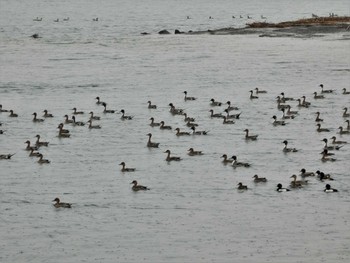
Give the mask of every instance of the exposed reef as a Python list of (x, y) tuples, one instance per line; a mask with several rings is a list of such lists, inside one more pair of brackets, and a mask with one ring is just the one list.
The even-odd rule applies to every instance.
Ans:
[[(178, 34), (195, 35), (200, 34), (223, 35), (234, 35), (253, 34), (257, 34), (261, 37), (319, 37), (326, 34), (350, 32), (350, 16), (331, 16), (329, 17), (316, 17), (291, 21), (287, 21), (278, 23), (258, 22), (253, 22), (248, 24), (243, 28), (235, 28), (231, 27), (204, 31), (193, 31), (183, 32), (176, 29), (174, 34)], [(170, 34), (168, 30), (163, 30), (158, 33), (161, 34)]]
[(189, 32), (186, 34), (201, 34), (224, 35), (258, 34), (261, 37), (318, 37), (326, 34), (350, 32), (350, 17), (316, 17), (318, 18), (301, 19), (294, 21), (289, 21), (278, 23), (257, 22), (249, 23), (246, 27), (242, 28), (225, 28), (213, 30), (201, 31), (193, 32)]

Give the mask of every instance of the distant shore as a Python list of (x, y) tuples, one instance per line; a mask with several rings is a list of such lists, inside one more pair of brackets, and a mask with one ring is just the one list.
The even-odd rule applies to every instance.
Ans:
[(342, 32), (350, 32), (350, 16), (344, 16), (340, 17), (336, 16), (334, 17), (317, 17), (305, 19), (301, 19), (293, 21), (288, 21), (277, 23), (259, 22), (255, 22), (248, 24), (243, 28), (233, 28), (231, 27), (212, 30), (202, 31), (190, 31), (184, 34), (205, 34), (220, 35), (261, 34), (258, 36), (265, 37), (283, 37), (287, 36), (293, 37), (302, 36), (306, 37), (315, 36), (321, 36), (322, 34), (326, 34)]
[(350, 17), (344, 16), (345, 17), (340, 17), (334, 16), (336, 17), (317, 17), (305, 19), (301, 19), (293, 21), (289, 21), (277, 23), (258, 22), (254, 22), (246, 25), (250, 28), (282, 28), (300, 26), (314, 26), (312, 25), (320, 26), (341, 25), (345, 25), (349, 26), (350, 21)]

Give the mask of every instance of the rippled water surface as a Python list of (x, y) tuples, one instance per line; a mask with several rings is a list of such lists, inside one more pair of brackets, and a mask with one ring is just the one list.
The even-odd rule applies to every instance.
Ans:
[[(12, 1), (0, 0), (0, 102), (4, 109), (13, 109), (20, 117), (11, 119), (6, 111), (1, 114), (0, 154), (16, 153), (10, 160), (0, 160), (0, 262), (346, 262), (350, 261), (349, 202), (349, 144), (335, 152), (336, 162), (321, 162), (322, 139), (334, 136), (350, 144), (350, 135), (340, 135), (338, 126), (346, 126), (342, 108), (350, 106), (350, 95), (341, 95), (343, 87), (350, 91), (350, 58), (349, 31), (315, 37), (285, 38), (262, 38), (257, 35), (214, 36), (210, 35), (157, 35), (159, 29), (204, 30), (231, 26), (240, 27), (249, 21), (247, 15), (260, 22), (262, 14), (273, 22), (308, 17), (313, 13), (326, 16), (330, 13), (349, 15), (348, 1), (281, 1), (122, 1)], [(326, 183), (310, 177), (308, 186), (285, 193), (276, 192), (277, 182), (288, 188), (293, 174), (299, 175), (301, 167), (311, 171), (321, 170), (332, 175), (335, 180), (329, 183), (340, 192), (327, 194), (323, 192)], [(300, 113), (285, 126), (273, 127), (272, 116), (282, 117), (282, 112), (276, 108), (276, 98), (282, 91), (289, 97), (299, 98), (304, 95), (311, 104), (309, 108), (297, 108), (297, 101), (288, 102), (293, 109)], [(71, 134), (71, 138), (58, 138), (58, 124), (64, 121), (64, 114), (71, 116), (73, 106), (86, 113), (76, 117), (78, 121), (88, 121), (90, 111), (101, 117), (99, 130), (65, 124)], [(221, 114), (225, 107), (210, 107), (210, 98), (224, 102), (228, 101), (240, 108), (241, 118), (231, 125), (223, 125), (221, 119), (210, 118), (209, 109)], [(169, 102), (181, 108), (200, 125), (196, 129), (210, 131), (206, 136), (175, 136), (175, 127), (188, 131), (182, 116), (173, 116), (169, 111)], [(39, 165), (36, 157), (28, 157), (24, 141), (35, 143), (37, 133), (50, 146), (38, 149), (52, 163)], [(249, 168), (234, 168), (221, 162), (222, 154), (237, 155), (239, 160), (251, 163)], [(96, 104), (96, 95), (118, 112), (122, 109), (135, 118), (123, 121), (120, 113), (104, 114), (103, 107)], [(41, 117), (45, 108), (55, 116), (40, 123), (32, 123), (33, 111)], [(55, 209), (51, 201), (56, 197), (73, 204), (71, 209)], [(321, 92), (320, 83), (336, 92), (325, 95), (325, 99), (315, 100), (312, 92)], [(150, 117), (173, 127), (172, 131), (149, 127)], [(315, 119), (318, 110), (324, 120), (322, 126), (332, 131), (316, 133)], [(130, 183), (134, 180), (152, 189), (145, 192), (132, 192)], [(249, 99), (249, 91), (257, 87), (268, 92), (255, 100)], [(183, 159), (179, 162), (165, 162), (167, 148)], [(160, 143), (159, 149), (146, 148), (147, 133), (153, 133), (152, 140)], [(245, 141), (245, 128), (260, 136), (257, 141)], [(283, 140), (288, 140), (289, 146), (299, 149), (294, 153), (283, 153)], [(268, 178), (268, 183), (254, 184), (253, 174)], [(132, 173), (121, 172), (119, 162), (137, 169)], [(190, 147), (204, 152), (203, 156), (187, 156)], [(198, 99), (184, 102), (184, 90)], [(239, 181), (248, 186), (247, 192), (236, 190)], [(147, 109), (147, 100), (157, 105), (157, 109)], [(42, 38), (29, 38), (37, 32)], [(32, 21), (37, 17), (43, 17), (41, 22)], [(140, 32), (150, 32), (146, 37)]]

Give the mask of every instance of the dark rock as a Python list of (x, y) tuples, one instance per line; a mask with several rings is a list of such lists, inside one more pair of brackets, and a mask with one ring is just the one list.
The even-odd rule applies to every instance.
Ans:
[(174, 33), (177, 34), (184, 34), (184, 32), (182, 32), (177, 29), (176, 29)]
[(157, 33), (161, 34), (170, 34), (170, 32), (166, 30), (162, 30)]

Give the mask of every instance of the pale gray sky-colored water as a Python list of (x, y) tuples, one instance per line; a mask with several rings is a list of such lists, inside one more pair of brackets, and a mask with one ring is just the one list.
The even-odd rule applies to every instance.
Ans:
[[(263, 14), (270, 21), (281, 21), (331, 13), (350, 15), (347, 1), (261, 1), (98, 1), (0, 1), (0, 102), (4, 109), (12, 109), (19, 114), (19, 118), (9, 118), (7, 113), (0, 113), (1, 129), (6, 131), (0, 135), (0, 154), (15, 153), (11, 160), (0, 160), (0, 262), (346, 262), (350, 260), (349, 241), (349, 145), (335, 152), (336, 162), (321, 163), (322, 139), (334, 136), (350, 143), (350, 135), (339, 135), (339, 126), (346, 126), (342, 108), (350, 106), (350, 95), (341, 95), (343, 87), (350, 91), (349, 32), (312, 37), (286, 38), (262, 38), (257, 35), (214, 36), (208, 35), (173, 35), (161, 36), (155, 33), (162, 29), (200, 30), (244, 25), (249, 19), (232, 19), (233, 15), (249, 15), (258, 21)], [(169, 112), (169, 102), (183, 109), (199, 123), (198, 130), (209, 130), (208, 136), (177, 137), (174, 132), (149, 127), (149, 117), (188, 132), (182, 116), (172, 116)], [(326, 183), (310, 177), (308, 186), (285, 193), (276, 193), (277, 182), (288, 188), (291, 174), (300, 174), (301, 167), (311, 171), (321, 170), (332, 175), (335, 180), (329, 183), (340, 192), (328, 194), (323, 192)], [(282, 92), (297, 99), (304, 95), (312, 103), (309, 109), (298, 108), (296, 100), (289, 103), (299, 114), (284, 127), (272, 126), (272, 115), (283, 116), (276, 106), (276, 96)], [(71, 115), (73, 106), (86, 113), (77, 117), (77, 121), (86, 121), (90, 110), (102, 118), (95, 123), (103, 127), (99, 130), (64, 125), (70, 130), (71, 138), (57, 138), (57, 125), (64, 120), (63, 115)], [(224, 107), (210, 107), (210, 98), (225, 102), (229, 100), (240, 108), (241, 118), (232, 125), (223, 125), (221, 120), (210, 118), (209, 109), (223, 113)], [(37, 133), (50, 145), (39, 149), (51, 163), (40, 165), (35, 157), (28, 157), (24, 142), (29, 139), (33, 144)], [(222, 154), (237, 155), (239, 160), (252, 163), (250, 168), (235, 168), (221, 164)], [(94, 104), (98, 95), (111, 108), (134, 116), (132, 121), (122, 121), (119, 114), (102, 114), (103, 107)], [(320, 101), (313, 99), (313, 91), (321, 92), (320, 83), (336, 91)], [(40, 116), (45, 108), (56, 116), (41, 123), (32, 123), (33, 111)], [(51, 201), (56, 197), (73, 204), (71, 209), (54, 209)], [(317, 133), (314, 119), (318, 110), (324, 120), (321, 126), (332, 130), (326, 133)], [(133, 179), (150, 187), (150, 191), (133, 193), (130, 184)], [(255, 100), (249, 100), (249, 91), (256, 87), (269, 91)], [(243, 131), (246, 127), (259, 136), (257, 141), (245, 142)], [(160, 143), (159, 149), (147, 149), (146, 144), (149, 131), (153, 134), (152, 140)], [(182, 161), (174, 163), (165, 162), (167, 148)], [(299, 152), (283, 154), (283, 139)], [(190, 147), (203, 151), (204, 155), (191, 157), (186, 154)], [(118, 164), (123, 161), (136, 172), (122, 173)], [(254, 173), (269, 180), (263, 184), (253, 184)], [(185, 102), (182, 97), (185, 90), (198, 100)], [(238, 182), (248, 185), (249, 191), (240, 192), (236, 189)], [(159, 107), (155, 110), (146, 109), (148, 99)], [(42, 39), (29, 38), (34, 33), (39, 33)], [(44, 17), (40, 23), (32, 20), (37, 17)], [(144, 31), (152, 33), (146, 37), (139, 34)], [(91, 21), (98, 16), (99, 22)]]

